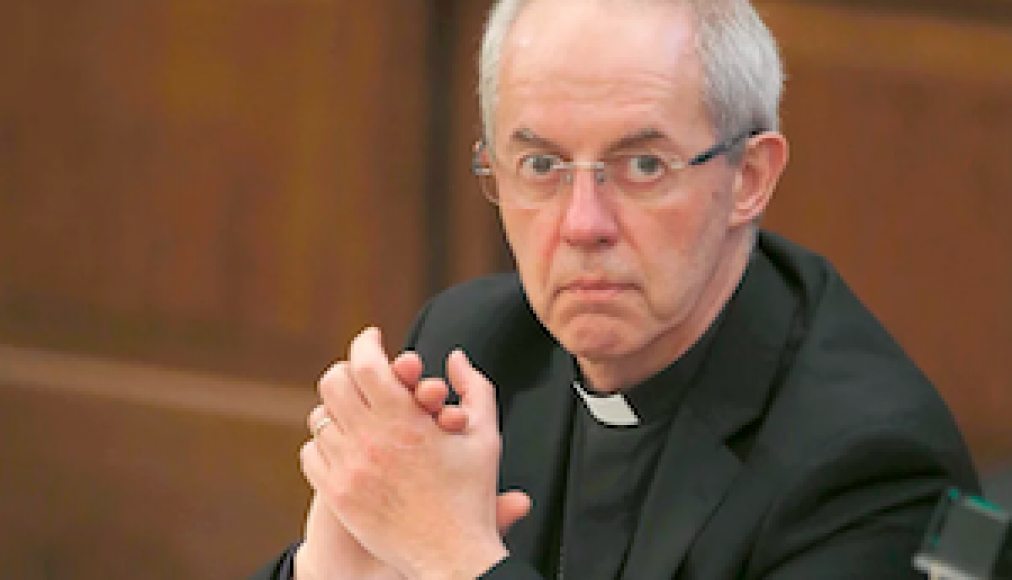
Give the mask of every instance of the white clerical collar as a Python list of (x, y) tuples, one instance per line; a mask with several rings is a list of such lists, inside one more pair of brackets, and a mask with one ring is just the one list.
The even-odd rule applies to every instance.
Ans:
[(573, 387), (582, 399), (591, 415), (599, 422), (605, 425), (617, 427), (631, 427), (639, 425), (640, 420), (633, 408), (621, 393), (614, 393), (610, 395), (598, 395), (588, 393), (578, 381), (573, 381)]

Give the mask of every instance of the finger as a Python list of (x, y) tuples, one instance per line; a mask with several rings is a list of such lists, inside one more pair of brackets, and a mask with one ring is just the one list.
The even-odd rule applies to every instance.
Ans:
[(311, 439), (320, 439), (319, 446), (330, 446), (334, 444), (329, 438), (326, 432), (330, 429), (336, 433), (340, 433), (341, 427), (336, 423), (323, 405), (317, 405), (310, 413), (307, 418), (307, 424), (310, 434)]
[(381, 335), (379, 329), (371, 327), (364, 330), (352, 340), (349, 350), (348, 366), (350, 378), (369, 406), (379, 411), (402, 408), (406, 408), (409, 403), (413, 406), (411, 398), (394, 373), (388, 358), (381, 344)]
[(420, 381), (423, 370), (423, 363), (420, 356), (416, 353), (412, 351), (405, 351), (398, 355), (391, 364), (394, 374), (402, 384), (410, 390), (415, 389)]
[(449, 392), (449, 388), (443, 380), (438, 378), (428, 378), (420, 381), (414, 393), (415, 401), (431, 415), (436, 416), (444, 406)]
[(324, 405), (318, 403), (310, 412), (307, 416), (306, 425), (308, 432), (312, 435), (320, 421), (326, 416), (326, 409)]
[(331, 462), (325, 454), (321, 452), (319, 445), (314, 439), (309, 439), (300, 447), (299, 456), (301, 470), (309, 483), (314, 489), (318, 489), (318, 484), (326, 479), (326, 475), (329, 471), (331, 467)]
[(331, 476), (333, 467), (337, 463), (328, 463), (325, 454), (321, 453), (318, 446), (314, 440), (308, 440), (300, 450), (300, 464), (301, 470), (308, 484), (315, 494), (314, 501), (321, 500), (328, 511), (334, 514), (332, 503), (329, 499), (332, 495)]
[(497, 429), (496, 402), (494, 388), (490, 382), (476, 369), (462, 350), (457, 349), (450, 353), (447, 362), (447, 373), (452, 387), (460, 396), (461, 400), (460, 405), (467, 416), (469, 425), (473, 427), (485, 425), (491, 425), (493, 429)]
[(323, 405), (318, 405), (310, 414), (309, 418), (311, 439), (306, 443), (312, 442), (316, 452), (323, 460), (328, 466), (332, 462), (330, 458), (340, 456), (342, 452), (341, 445), (345, 436), (340, 426), (331, 416)]
[[(337, 431), (346, 432), (353, 429), (369, 416), (369, 410), (364, 400), (351, 379), (347, 362), (338, 362), (330, 367), (320, 380), (318, 384), (318, 391), (323, 403), (325, 413), (330, 416)], [(317, 434), (317, 438), (323, 438), (329, 441), (331, 437), (326, 437), (331, 428), (327, 427)]]
[(499, 531), (500, 535), (504, 535), (515, 523), (524, 517), (529, 513), (532, 506), (532, 501), (529, 495), (522, 491), (516, 490), (505, 492), (499, 495), (496, 500), (496, 524)]
[(439, 413), (436, 417), (436, 421), (439, 427), (444, 431), (450, 433), (461, 433), (465, 431), (468, 423), (468, 419), (464, 410), (459, 405), (447, 405), (441, 409)]

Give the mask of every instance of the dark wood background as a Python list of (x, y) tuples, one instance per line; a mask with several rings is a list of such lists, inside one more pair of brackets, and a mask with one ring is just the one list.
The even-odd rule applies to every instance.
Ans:
[[(0, 339), (0, 420), (0, 562), (18, 578), (239, 578), (298, 535), (307, 493), (295, 461), (316, 376), (364, 324), (380, 324), (394, 349), (418, 306), (433, 292), (458, 280), (510, 267), (495, 214), (477, 192), (467, 172), (469, 146), (478, 133), (474, 87), (474, 55), (487, 2), (471, 0), (217, 0), (92, 0), (8, 0), (0, 5)], [(827, 255), (933, 380), (951, 404), (985, 473), (1012, 461), (1012, 229), (1006, 224), (1012, 212), (1012, 6), (1005, 0), (936, 0), (931, 2), (766, 0), (757, 3), (781, 41), (790, 74), (784, 115), (793, 157), (766, 224)]]

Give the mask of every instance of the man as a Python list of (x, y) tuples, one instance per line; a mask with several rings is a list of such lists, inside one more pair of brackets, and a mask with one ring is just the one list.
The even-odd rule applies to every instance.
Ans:
[[(477, 279), (434, 298), (422, 311), (408, 341), (408, 351), (389, 363), (373, 328), (354, 339), (347, 360), (331, 368), (320, 382), (321, 404), (308, 418), (313, 437), (302, 450), (303, 471), (316, 492), (303, 541), (263, 572), (266, 577), (326, 578), (805, 578), (916, 578), (909, 562), (940, 491), (953, 484), (974, 490), (977, 481), (961, 439), (938, 395), (824, 260), (756, 227), (787, 161), (787, 142), (777, 129), (782, 72), (772, 37), (746, 0), (503, 0), (490, 15), (482, 50), (480, 84), (485, 135), (475, 150), (475, 169), (497, 207), (520, 274)], [(461, 401), (445, 406), (446, 377)]]

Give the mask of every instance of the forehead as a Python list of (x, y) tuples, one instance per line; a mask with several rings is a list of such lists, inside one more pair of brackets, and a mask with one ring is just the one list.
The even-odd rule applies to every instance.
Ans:
[(695, 47), (694, 22), (690, 8), (678, 3), (584, 0), (543, 0), (530, 3), (519, 15), (504, 43), (500, 71), (496, 126), (497, 138), (523, 128), (561, 140), (624, 134), (649, 127), (672, 133), (682, 133), (699, 125), (708, 126), (702, 106), (702, 77)]

